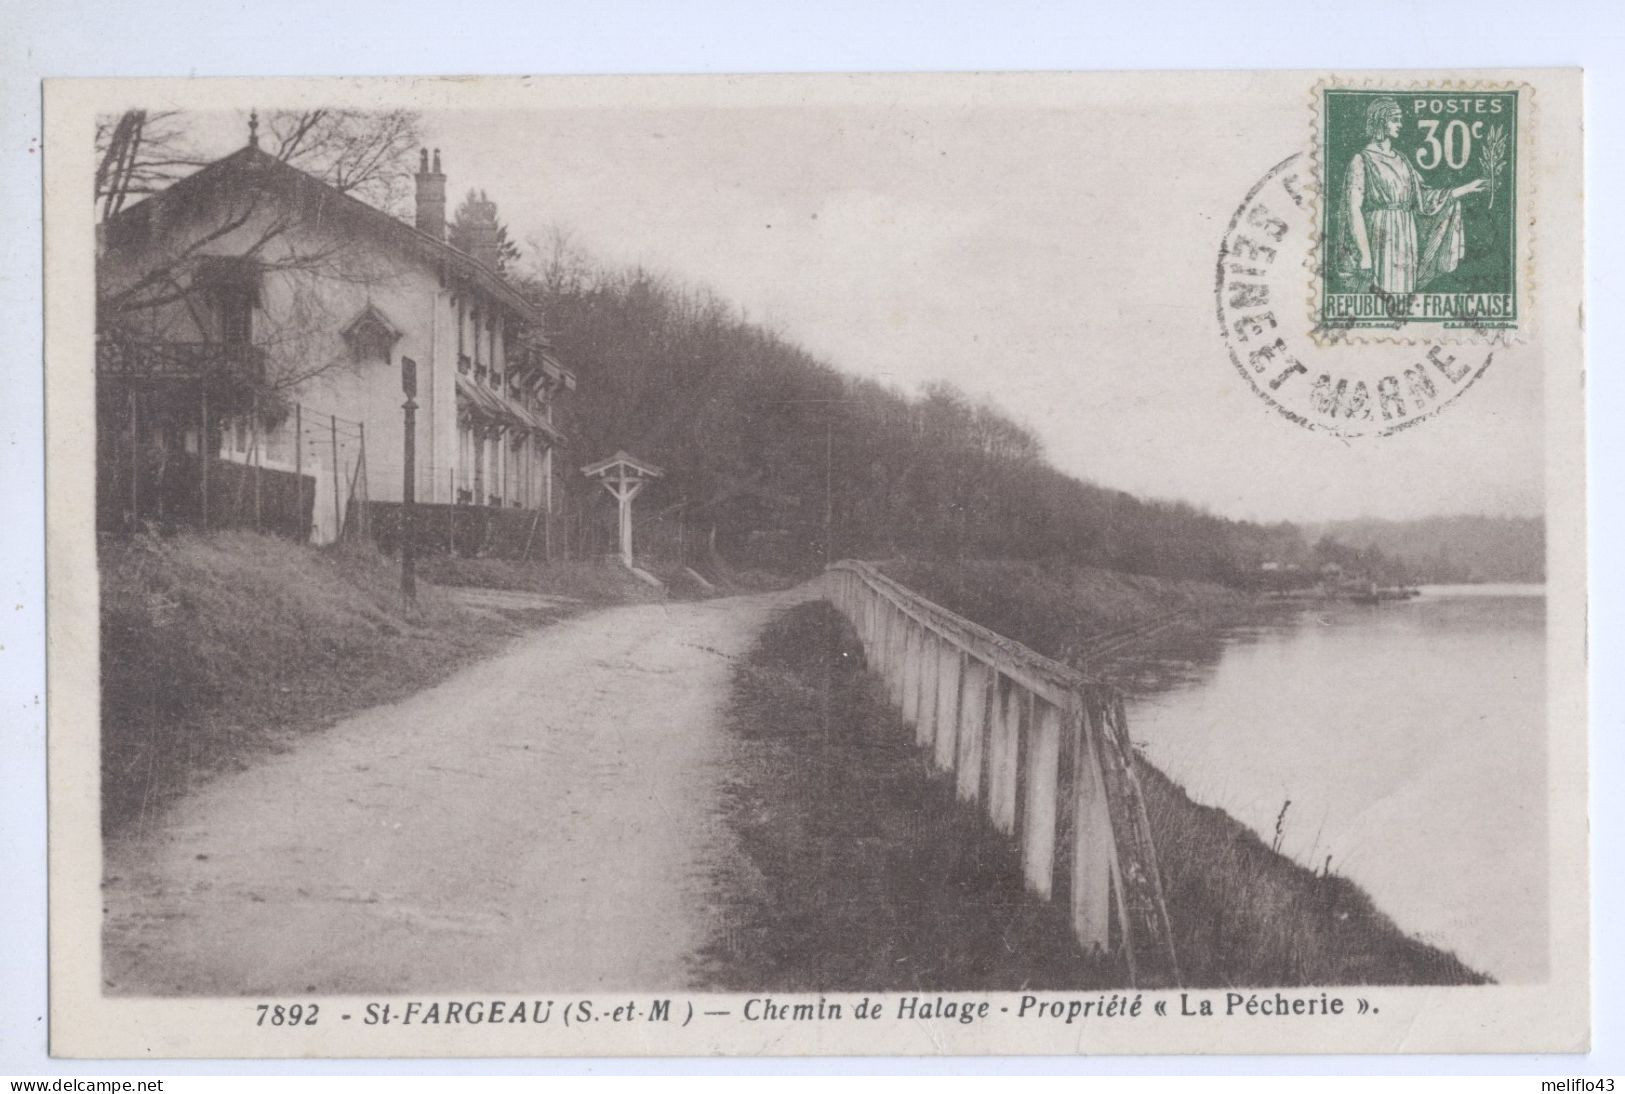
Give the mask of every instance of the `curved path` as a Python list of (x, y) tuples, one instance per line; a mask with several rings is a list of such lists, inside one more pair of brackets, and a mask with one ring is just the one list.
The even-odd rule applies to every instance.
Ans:
[(805, 591), (611, 609), (535, 632), (505, 652), (403, 702), (369, 710), (242, 772), (219, 778), (176, 805), (154, 831), (107, 845), (103, 980), (113, 994), (210, 995), (548, 989), (677, 988), (694, 984), (694, 952), (712, 936), (712, 867), (732, 851), (718, 800), (728, 745), (723, 718), (731, 666), (775, 608), (816, 594)]

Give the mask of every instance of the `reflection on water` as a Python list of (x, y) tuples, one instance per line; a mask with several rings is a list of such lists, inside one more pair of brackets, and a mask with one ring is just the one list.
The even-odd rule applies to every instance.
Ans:
[(1419, 600), (1368, 605), (1338, 602), (1275, 608), (1254, 621), (1122, 667), (1117, 677), (1130, 693), (1129, 726), (1149, 758), (1201, 802), (1221, 807), (1270, 840), (1285, 802), (1281, 848), (1299, 862), (1319, 868), (1325, 864), (1363, 885), (1400, 926), (1503, 981), (1539, 981), (1546, 975), (1546, 762), (1544, 706), (1544, 598), (1538, 586), (1430, 587)]

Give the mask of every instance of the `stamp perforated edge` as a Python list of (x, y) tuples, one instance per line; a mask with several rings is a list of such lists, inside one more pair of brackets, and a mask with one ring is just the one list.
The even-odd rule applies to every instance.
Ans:
[[(1309, 337), (1318, 345), (1484, 345), (1501, 346), (1527, 343), (1533, 334), (1536, 293), (1535, 233), (1536, 177), (1534, 159), (1537, 100), (1534, 87), (1529, 82), (1463, 79), (1407, 80), (1370, 74), (1348, 78), (1329, 76), (1318, 79), (1309, 91), (1310, 124), (1307, 154), (1309, 169), (1310, 246), (1305, 266), (1308, 282), (1306, 305)], [(1363, 327), (1327, 328), (1321, 322), (1324, 288), (1323, 278), (1325, 165), (1321, 156), (1324, 92), (1332, 90), (1500, 92), (1512, 91), (1518, 94), (1517, 156), (1514, 166), (1520, 209), (1513, 226), (1519, 276), (1515, 291), (1519, 318), (1515, 327), (1494, 329), (1409, 325), (1395, 329)]]
[[(1419, 414), (1409, 416), (1395, 424), (1372, 430), (1343, 428), (1334, 423), (1317, 421), (1283, 402), (1270, 391), (1264, 390), (1243, 364), (1240, 351), (1231, 336), (1233, 325), (1227, 313), (1224, 293), (1229, 243), (1255, 199), (1265, 188), (1288, 168), (1304, 158), (1304, 153), (1296, 152), (1271, 168), (1250, 190), (1231, 218), (1218, 254), (1215, 295), (1219, 332), (1230, 362), (1252, 391), (1268, 405), (1291, 422), (1309, 431), (1348, 442), (1392, 436), (1433, 418), (1449, 407), (1488, 370), (1503, 343), (1497, 343), (1471, 371), (1450, 398)], [(1318, 350), (1329, 347), (1310, 338), (1310, 342)], [(1435, 350), (1441, 343), (1424, 341), (1424, 346)], [(1380, 354), (1385, 351), (1373, 343), (1371, 353)]]

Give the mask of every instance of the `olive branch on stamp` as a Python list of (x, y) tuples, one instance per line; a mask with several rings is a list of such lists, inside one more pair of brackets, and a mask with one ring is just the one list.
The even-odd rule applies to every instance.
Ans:
[(1493, 208), (1501, 174), (1506, 169), (1508, 152), (1507, 131), (1505, 125), (1491, 125), (1480, 153), (1483, 167), (1489, 186), (1489, 198), (1488, 207)]

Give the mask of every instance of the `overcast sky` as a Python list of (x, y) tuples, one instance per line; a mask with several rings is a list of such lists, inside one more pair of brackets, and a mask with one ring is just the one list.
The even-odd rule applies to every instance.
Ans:
[(1543, 511), (1540, 358), (1531, 350), (1505, 352), (1479, 382), (1441, 415), (1392, 438), (1345, 441), (1304, 430), (1265, 406), (1233, 370), (1217, 331), (1212, 290), (1218, 245), (1236, 205), (1268, 168), (1292, 151), (1307, 111), (1301, 101), (1233, 106), (1175, 93), (1160, 100), (1103, 98), (1084, 109), (990, 103), (979, 107), (920, 104), (635, 109), (566, 107), (510, 113), (425, 113), (426, 137), (441, 150), (452, 206), (469, 187), (484, 187), (519, 240), (561, 225), (584, 250), (609, 261), (643, 263), (712, 289), (838, 367), (910, 391), (941, 379), (995, 403), (1039, 433), (1054, 464), (1082, 478), (1147, 496), (1185, 500), (1233, 517), (1300, 520), (1463, 513), (1532, 514)]

